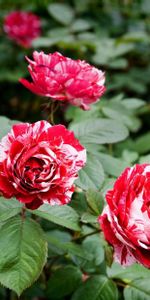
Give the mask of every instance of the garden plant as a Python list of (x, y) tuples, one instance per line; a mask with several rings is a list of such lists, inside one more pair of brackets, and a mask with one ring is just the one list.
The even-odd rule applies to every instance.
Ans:
[(150, 106), (149, 102), (150, 80), (150, 4), (148, 0), (135, 1), (95, 0), (49, 1), (27, 0), (22, 3), (18, 0), (14, 2), (1, 0), (0, 65), (1, 96), (0, 119), (0, 300), (136, 300), (148, 300), (150, 296), (150, 142)]

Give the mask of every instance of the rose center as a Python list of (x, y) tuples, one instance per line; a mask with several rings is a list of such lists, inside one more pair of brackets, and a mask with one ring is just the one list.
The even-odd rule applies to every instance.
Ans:
[(43, 170), (44, 163), (41, 159), (37, 158), (30, 158), (26, 163), (24, 167), (25, 176), (26, 180), (28, 180), (32, 182), (36, 180), (34, 179), (38, 179), (40, 175)]

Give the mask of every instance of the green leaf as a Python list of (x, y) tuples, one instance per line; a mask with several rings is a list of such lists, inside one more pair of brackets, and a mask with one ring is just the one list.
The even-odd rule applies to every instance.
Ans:
[(106, 38), (104, 38), (99, 41), (96, 42), (96, 51), (92, 58), (93, 62), (97, 64), (104, 65), (108, 65), (109, 67), (109, 63), (110, 63), (115, 59), (129, 52), (134, 48), (134, 44), (130, 43), (116, 43), (116, 39)]
[(40, 37), (34, 40), (33, 42), (33, 46), (36, 47), (50, 47), (56, 44), (60, 41), (60, 38), (56, 36), (57, 37)]
[(91, 262), (87, 262), (86, 266), (84, 266), (84, 270), (86, 270), (86, 272), (90, 272), (95, 270), (93, 268), (96, 266), (100, 266), (100, 265), (104, 260), (104, 249), (101, 237), (99, 233), (97, 234), (96, 234), (86, 237), (83, 242), (83, 246), (85, 250), (89, 251), (89, 255), (90, 253), (92, 257), (92, 261)]
[(75, 123), (70, 126), (70, 129), (73, 130), (76, 136), (85, 147), (88, 143), (95, 144), (104, 144), (115, 143), (124, 140), (128, 135), (128, 131), (126, 127), (120, 122), (115, 120), (106, 119), (102, 119), (98, 118), (100, 119), (92, 119), (84, 121), (79, 123)]
[(46, 293), (48, 298), (53, 299), (59, 299), (64, 297), (70, 294), (78, 287), (81, 282), (82, 278), (82, 272), (77, 267), (70, 265), (68, 266), (66, 266), (55, 271), (50, 278), (48, 282), (47, 289)]
[(12, 125), (16, 124), (17, 123), (19, 122), (17, 121), (13, 121), (3, 116), (0, 116), (0, 139), (6, 135), (11, 129)]
[(150, 151), (150, 132), (148, 132), (138, 138), (136, 140), (134, 144), (135, 149), (138, 153), (143, 154), (149, 151)]
[(147, 278), (141, 279), (137, 279), (131, 282), (124, 290), (124, 299), (127, 300), (131, 299), (134, 300), (149, 300), (150, 298), (150, 290), (149, 277)]
[(91, 223), (97, 224), (97, 216), (94, 215), (88, 212), (84, 212), (86, 213), (83, 213), (81, 217), (81, 221), (86, 224), (89, 223), (90, 223), (93, 224)]
[(9, 200), (2, 197), (0, 197), (0, 222), (2, 222), (20, 213), (21, 212), (22, 204), (18, 201), (17, 200), (12, 198), (10, 199)]
[(89, 154), (87, 160), (86, 166), (81, 170), (79, 172), (79, 178), (75, 181), (76, 185), (80, 187), (84, 190), (93, 189), (97, 190), (101, 187), (104, 180), (104, 173), (103, 168), (100, 162), (96, 156), (92, 154)]
[(103, 153), (97, 153), (96, 155), (99, 160), (101, 163), (103, 167), (105, 172), (110, 175), (113, 176), (118, 177), (122, 172), (128, 165), (127, 162), (124, 161), (118, 158), (112, 157), (111, 155)]
[(150, 4), (149, 0), (143, 0), (141, 3), (141, 9), (142, 13), (143, 13), (147, 15), (149, 15), (150, 11)]
[(94, 118), (98, 118), (99, 116), (99, 112), (98, 112), (96, 104), (93, 104), (93, 105), (90, 110), (86, 111), (81, 110), (79, 107), (71, 106), (69, 106), (65, 114), (65, 117), (67, 121), (73, 120), (74, 123), (77, 123), (82, 121), (85, 120), (92, 118), (92, 119)]
[(102, 111), (106, 117), (110, 118), (114, 120), (117, 120), (122, 123), (126, 126), (132, 131), (136, 131), (140, 128), (141, 124), (140, 120), (138, 119), (133, 115), (131, 115), (131, 111), (126, 108), (123, 104), (123, 100), (122, 103), (116, 103), (112, 101), (106, 105), (105, 104), (103, 108), (102, 106)]
[(79, 222), (79, 217), (75, 210), (71, 207), (67, 205), (59, 206), (51, 206), (48, 204), (43, 204), (39, 209), (35, 210), (32, 211), (32, 213), (40, 217), (48, 220), (54, 223), (68, 228), (76, 231), (80, 231)]
[(51, 235), (51, 232), (49, 232), (46, 234), (49, 245), (49, 247), (52, 251), (56, 251), (54, 252), (59, 255), (66, 254), (73, 255), (81, 258), (85, 260), (90, 260), (92, 259), (91, 254), (82, 247), (82, 245), (77, 244), (73, 242), (63, 242), (58, 239), (58, 237)]
[(0, 233), (0, 282), (5, 286), (15, 291), (19, 296), (23, 290), (30, 286), (39, 276), (46, 261), (47, 253), (47, 244), (44, 237), (44, 234), (40, 226), (31, 219), (23, 219), (19, 216), (7, 220), (1, 228)]
[(90, 29), (92, 25), (89, 21), (82, 19), (76, 19), (73, 23), (71, 27), (71, 31), (77, 32), (84, 31)]
[(115, 69), (123, 69), (127, 67), (128, 65), (128, 63), (126, 59), (123, 58), (119, 58), (114, 60), (110, 62), (109, 63), (109, 67)]
[(56, 21), (57, 21), (64, 25), (69, 25), (72, 21), (74, 17), (74, 12), (70, 5), (68, 5), (64, 3), (53, 3), (48, 6), (48, 10), (52, 17), (56, 19)]
[(150, 154), (143, 156), (140, 157), (139, 162), (140, 164), (144, 164), (145, 163), (150, 164)]
[(139, 156), (137, 152), (126, 149), (124, 149), (122, 153), (122, 157), (125, 162), (129, 165), (131, 165), (131, 164), (136, 162)]
[(116, 300), (118, 299), (118, 292), (115, 284), (110, 280), (107, 277), (103, 276), (95, 275), (90, 278), (84, 283), (80, 286), (78, 290), (76, 291), (71, 299), (72, 300)]
[(101, 192), (104, 198), (105, 198), (107, 191), (113, 189), (114, 184), (116, 180), (115, 178), (106, 178), (103, 185), (101, 189)]
[(89, 206), (94, 212), (97, 215), (101, 214), (103, 209), (104, 204), (104, 200), (102, 194), (100, 192), (92, 190), (93, 189), (89, 189), (86, 193), (86, 198)]
[(73, 194), (73, 198), (70, 204), (70, 205), (79, 215), (80, 217), (86, 210), (87, 212), (88, 207), (85, 195), (85, 194), (79, 187), (79, 192), (78, 190), (77, 192), (78, 188), (76, 188), (76, 192)]
[(147, 103), (143, 100), (136, 98), (128, 98), (123, 100), (123, 104), (127, 109), (132, 110), (136, 110), (140, 108), (146, 104)]
[(126, 268), (122, 267), (121, 265), (117, 263), (113, 263), (109, 269), (108, 267), (108, 276), (112, 278), (120, 279), (126, 283), (130, 283), (132, 280), (140, 278), (149, 278), (150, 276), (150, 270), (141, 265), (137, 264), (134, 264)]

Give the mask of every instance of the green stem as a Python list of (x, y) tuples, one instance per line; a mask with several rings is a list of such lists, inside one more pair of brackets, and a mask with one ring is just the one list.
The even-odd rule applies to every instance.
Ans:
[(50, 112), (48, 118), (49, 122), (53, 125), (55, 124), (54, 119), (54, 115), (58, 108), (59, 104), (58, 100), (57, 102), (53, 100), (52, 101), (50, 105)]
[(83, 236), (75, 237), (74, 236), (72, 240), (74, 241), (83, 239), (89, 236), (91, 236), (97, 233), (100, 233), (100, 230), (96, 230)]
[(113, 148), (112, 144), (109, 144), (108, 146), (109, 154), (112, 155), (113, 153)]

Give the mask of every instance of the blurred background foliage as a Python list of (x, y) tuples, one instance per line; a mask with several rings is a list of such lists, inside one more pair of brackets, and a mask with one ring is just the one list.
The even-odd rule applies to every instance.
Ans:
[[(0, 75), (2, 102), (0, 110), (2, 114), (6, 113), (8, 116), (27, 120), (32, 118), (38, 108), (38, 101), (35, 96), (27, 91), (18, 83), (18, 79), (23, 76), (28, 76), (27, 65), (24, 58), (25, 54), (31, 57), (33, 49), (40, 50), (44, 50), (46, 53), (58, 51), (75, 59), (84, 59), (100, 68), (106, 72), (107, 86), (107, 94), (108, 98), (121, 92), (125, 94), (125, 96), (141, 98), (147, 101), (149, 100), (150, 68), (150, 5), (149, 0), (136, 0), (138, 1), (125, 0), (119, 1), (115, 0), (86, 0), (58, 1), (42, 0), (20, 1), (0, 0), (1, 11), (0, 14), (1, 19), (0, 52), (0, 67), (1, 71)], [(40, 16), (42, 20), (42, 36), (33, 42), (33, 48), (26, 50), (18, 46), (7, 38), (2, 29), (3, 17), (11, 11), (17, 9), (31, 11)]]
[[(0, 115), (4, 115), (12, 119), (32, 122), (49, 117), (43, 105), (46, 101), (26, 90), (17, 80), (21, 77), (29, 78), (25, 56), (31, 57), (34, 49), (47, 53), (58, 51), (65, 55), (75, 59), (83, 59), (105, 71), (107, 91), (100, 101), (94, 105), (90, 111), (85, 112), (75, 107), (62, 106), (56, 116), (56, 122), (64, 123), (74, 130), (76, 135), (87, 149), (90, 164), (79, 175), (78, 186), (84, 190), (92, 189), (97, 190), (101, 189), (101, 196), (96, 192), (90, 190), (85, 194), (79, 189), (74, 195), (74, 199), (71, 204), (78, 214), (82, 225), (82, 233), (80, 237), (76, 231), (72, 239), (72, 233), (50, 222), (42, 221), (42, 225), (45, 230), (49, 245), (49, 260), (38, 282), (25, 292), (21, 299), (41, 299), (102, 300), (130, 299), (137, 300), (149, 299), (150, 295), (148, 282), (150, 271), (140, 266), (135, 265), (129, 269), (124, 269), (114, 263), (111, 268), (106, 268), (106, 262), (111, 265), (111, 250), (99, 234), (95, 233), (99, 230), (96, 221), (103, 208), (103, 197), (106, 191), (125, 167), (137, 163), (150, 162), (150, 104), (149, 100), (150, 88), (150, 0), (68, 0), (63, 1), (37, 0), (0, 0), (0, 21), (1, 25), (0, 36), (0, 90), (1, 96)], [(35, 12), (42, 20), (42, 36), (35, 40), (31, 49), (25, 49), (17, 45), (13, 41), (9, 40), (3, 31), (3, 17), (13, 10), (23, 10)], [(16, 299), (14, 295), (1, 288), (0, 293), (0, 299)], [(92, 277), (85, 284), (81, 284), (91, 273)], [(52, 277), (48, 271), (51, 267)], [(99, 290), (96, 298), (95, 290)], [(104, 260), (104, 247), (106, 252)], [(93, 171), (93, 166), (98, 168)], [(89, 298), (86, 291), (90, 292)], [(105, 289), (102, 288), (105, 281)]]

